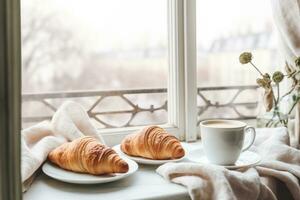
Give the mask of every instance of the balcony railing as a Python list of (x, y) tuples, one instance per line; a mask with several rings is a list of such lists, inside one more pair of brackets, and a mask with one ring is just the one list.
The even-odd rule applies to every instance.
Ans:
[[(90, 117), (97, 126), (101, 128), (127, 127), (131, 126), (151, 124), (162, 124), (167, 122), (167, 88), (160, 88), (156, 89), (136, 89), (126, 90), (104, 91), (90, 91), (68, 92), (43, 93), (35, 94), (22, 94), (23, 116), (22, 114), (23, 127), (45, 120), (50, 120), (53, 114), (64, 101), (69, 100), (75, 100), (82, 104)], [(246, 119), (252, 119), (256, 116), (258, 104), (257, 99), (257, 86), (238, 86), (216, 87), (199, 87), (197, 92), (198, 96), (198, 125), (201, 120), (211, 118)]]

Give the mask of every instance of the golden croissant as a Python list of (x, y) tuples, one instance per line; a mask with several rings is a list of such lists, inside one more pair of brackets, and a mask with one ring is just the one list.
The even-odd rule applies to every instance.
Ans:
[(94, 174), (92, 175), (97, 175), (115, 173), (126, 173), (128, 170), (128, 164), (123, 160), (120, 157), (114, 150), (100, 143), (94, 138), (89, 136), (85, 136), (77, 139), (71, 142), (63, 144), (52, 151), (48, 154), (48, 159), (55, 164), (64, 169), (76, 172)]
[(177, 159), (183, 157), (185, 154), (185, 152), (179, 141), (176, 137), (172, 135), (167, 133), (164, 129), (157, 126), (151, 126), (145, 128), (138, 132), (134, 134), (129, 135), (124, 138), (121, 144), (121, 150), (125, 153), (132, 156), (137, 156), (146, 158), (151, 159), (159, 160), (168, 159)]

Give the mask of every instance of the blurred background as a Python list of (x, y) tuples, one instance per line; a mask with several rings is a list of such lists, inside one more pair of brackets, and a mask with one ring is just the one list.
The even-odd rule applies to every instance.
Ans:
[[(89, 0), (85, 1), (81, 0), (22, 0), (22, 84), (23, 100), (22, 107), (23, 128), (43, 120), (49, 119), (62, 102), (66, 100), (73, 100), (82, 104), (88, 112), (95, 125), (100, 128), (109, 128), (150, 124), (162, 124), (167, 123), (168, 44), (168, 0)], [(197, 0), (197, 72), (199, 120), (216, 117), (237, 118), (250, 118), (259, 112), (257, 89), (253, 86), (258, 75), (250, 66), (242, 66), (238, 60), (239, 54), (244, 51), (251, 51), (254, 56), (254, 61), (264, 71), (273, 71), (280, 66), (281, 61), (277, 51), (277, 41), (269, 1), (251, 0), (229, 0), (225, 1), (213, 0)]]

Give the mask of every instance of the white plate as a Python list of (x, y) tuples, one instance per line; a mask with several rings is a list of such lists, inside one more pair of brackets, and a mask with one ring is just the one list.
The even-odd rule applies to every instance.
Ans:
[(120, 155), (125, 156), (132, 160), (136, 161), (138, 163), (142, 164), (155, 165), (159, 165), (169, 162), (177, 162), (183, 160), (186, 156), (187, 152), (185, 150), (185, 156), (181, 157), (183, 158), (176, 159), (160, 160), (156, 160), (150, 159), (139, 157), (130, 156), (126, 154), (120, 149), (120, 145), (117, 145), (112, 148), (120, 154)]
[(42, 169), (45, 174), (55, 179), (65, 182), (79, 184), (91, 184), (106, 183), (116, 181), (124, 178), (127, 177), (132, 174), (138, 170), (138, 166), (137, 163), (127, 158), (121, 157), (128, 163), (129, 167), (129, 168), (128, 172), (124, 173), (117, 173), (110, 175), (99, 175), (99, 176), (87, 174), (73, 172), (65, 170), (53, 164), (49, 161), (48, 161), (43, 165)]
[[(235, 164), (232, 165), (222, 166), (228, 169), (236, 169), (253, 166), (257, 164), (261, 161), (261, 156), (256, 153), (249, 151), (244, 151), (246, 152), (242, 152), (238, 160), (237, 160)], [(191, 151), (189, 154), (188, 159), (191, 161), (199, 163), (203, 163), (210, 164), (205, 155), (203, 151), (203, 149), (196, 149), (198, 150)]]

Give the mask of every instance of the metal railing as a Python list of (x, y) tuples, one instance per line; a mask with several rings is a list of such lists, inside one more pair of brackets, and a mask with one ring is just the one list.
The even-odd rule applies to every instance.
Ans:
[[(145, 113), (150, 115), (157, 114), (153, 117), (157, 119), (155, 123), (162, 124), (167, 122), (167, 115), (161, 113), (163, 112), (167, 113), (167, 88), (158, 88), (156, 89), (137, 89), (125, 90), (103, 91), (91, 91), (61, 92), (49, 93), (27, 94), (22, 95), (23, 112), (28, 114), (23, 114), (22, 119), (23, 125), (27, 123), (36, 123), (45, 120), (50, 120), (53, 114), (58, 108), (60, 104), (64, 101), (72, 99), (89, 98), (85, 102), (88, 115), (99, 124), (101, 128), (128, 127), (138, 125), (144, 125), (148, 123), (147, 120), (142, 118), (133, 123), (133, 121), (139, 118), (138, 114)], [(248, 97), (257, 97), (257, 86), (251, 86), (237, 86), (215, 87), (199, 87), (197, 92), (198, 94), (198, 124), (204, 119), (218, 117), (236, 119), (252, 119), (256, 117), (255, 111), (258, 105), (257, 100), (253, 101), (249, 101), (247, 98), (242, 101), (238, 100), (241, 94), (248, 91)], [(114, 121), (108, 120), (104, 120), (103, 116), (109, 119), (113, 116), (120, 116), (122, 115), (127, 115), (126, 119), (120, 124), (116, 125)], [(107, 109), (106, 106), (110, 104), (118, 105), (122, 103), (127, 105), (117, 109)], [(251, 110), (250, 114), (242, 113), (244, 109)], [(141, 105), (141, 102), (147, 102), (150, 98), (149, 105)], [(31, 111), (35, 110), (38, 115), (32, 115)], [(223, 112), (227, 113), (231, 112), (230, 116), (226, 116)], [(220, 92), (225, 92), (225, 96), (220, 95)], [(160, 94), (159, 98), (151, 95)], [(108, 99), (108, 103), (102, 103)], [(114, 97), (118, 99), (109, 100)], [(37, 108), (36, 104), (40, 104)], [(39, 113), (47, 113), (43, 115)], [(48, 113), (43, 111), (48, 110)], [(155, 106), (153, 103), (155, 100)], [(31, 105), (25, 105), (29, 103)]]
[[(197, 92), (198, 97), (204, 102), (200, 106), (198, 102), (198, 120), (197, 125), (199, 125), (202, 120), (218, 117), (220, 118), (233, 119), (240, 119), (244, 120), (249, 119), (255, 119), (257, 115), (258, 99), (257, 101), (258, 93), (257, 91), (258, 87), (257, 85), (248, 85), (244, 86), (231, 86), (209, 87), (199, 87)], [(205, 93), (211, 93), (216, 92), (215, 98), (217, 95), (221, 101), (215, 100), (206, 96)], [(238, 97), (244, 92), (248, 91), (247, 99), (244, 99), (244, 101), (237, 101)], [(218, 110), (223, 109), (223, 112), (232, 112), (230, 117), (222, 115), (223, 114), (218, 114)], [(249, 110), (252, 110), (251, 114), (244, 114), (241, 108), (245, 108)], [(208, 116), (202, 116), (211, 108), (215, 109), (209, 113)], [(222, 97), (218, 92), (227, 92)], [(251, 97), (256, 100), (249, 101)]]

